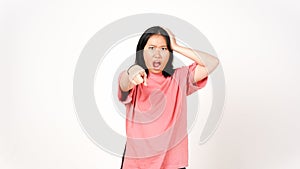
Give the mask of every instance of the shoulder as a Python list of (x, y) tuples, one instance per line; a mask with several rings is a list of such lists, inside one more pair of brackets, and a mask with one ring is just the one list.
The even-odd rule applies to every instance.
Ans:
[(181, 66), (175, 69), (173, 76), (175, 78), (185, 78), (190, 76), (193, 75), (194, 71), (195, 73), (195, 69), (197, 65), (195, 62), (189, 65), (187, 65)]
[(174, 69), (175, 70), (172, 76), (171, 77), (172, 79), (178, 81), (182, 81), (184, 78), (185, 80), (188, 75), (188, 70), (189, 72), (188, 67), (189, 66), (182, 66)]
[(181, 66), (177, 68), (176, 68), (173, 75), (176, 76), (180, 75), (187, 74), (189, 70), (189, 66), (183, 65), (185, 66)]

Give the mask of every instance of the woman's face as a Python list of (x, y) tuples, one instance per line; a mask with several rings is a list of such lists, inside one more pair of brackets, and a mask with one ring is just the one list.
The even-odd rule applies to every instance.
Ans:
[(152, 35), (148, 40), (144, 48), (144, 58), (146, 66), (150, 72), (155, 73), (161, 73), (164, 69), (169, 59), (170, 55), (169, 50), (168, 52), (167, 44), (165, 39), (162, 35), (156, 34), (158, 35)]

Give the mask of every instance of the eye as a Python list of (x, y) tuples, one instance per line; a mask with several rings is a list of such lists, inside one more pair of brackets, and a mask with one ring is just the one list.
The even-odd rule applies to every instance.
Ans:
[(162, 50), (164, 51), (165, 50), (169, 50), (165, 47), (163, 47)]
[(153, 50), (155, 48), (153, 46), (149, 46), (148, 48), (149, 50)]

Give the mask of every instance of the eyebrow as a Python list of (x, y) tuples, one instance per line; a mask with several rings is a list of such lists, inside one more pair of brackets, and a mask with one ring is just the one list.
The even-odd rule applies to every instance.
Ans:
[[(160, 47), (167, 47), (167, 45), (163, 45), (161, 46), (157, 46)], [(149, 44), (151, 45), (148, 46), (152, 46), (157, 47), (156, 45)]]

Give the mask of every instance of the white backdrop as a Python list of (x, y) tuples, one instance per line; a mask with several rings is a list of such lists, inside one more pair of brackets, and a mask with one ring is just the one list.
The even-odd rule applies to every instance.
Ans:
[(298, 106), (300, 98), (300, 79), (297, 74), (300, 70), (298, 65), (300, 56), (298, 52), (300, 35), (300, 3), (295, 0), (278, 1), (274, 0), (254, 1), (239, 0), (217, 1), (174, 1), (170, 2), (162, 1), (95, 1), (47, 0), (43, 1), (33, 0), (0, 0), (0, 75), (1, 79), (0, 100), (0, 169), (96, 169), (103, 168), (112, 169), (119, 168), (121, 159), (101, 150), (84, 134), (76, 117), (72, 96), (73, 77), (75, 65), (82, 49), (89, 39), (99, 30), (115, 20), (131, 15), (151, 12), (172, 15), (187, 21), (197, 27), (210, 41), (217, 53), (224, 70), (226, 82), (226, 101), (223, 118), (218, 129), (211, 139), (204, 145), (198, 146), (199, 132), (194, 129), (190, 134), (190, 169), (300, 169), (300, 145), (299, 125), (300, 113)]

